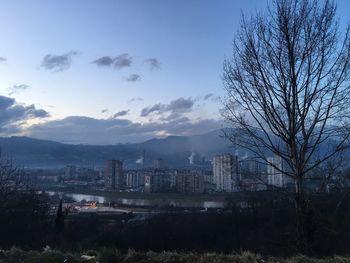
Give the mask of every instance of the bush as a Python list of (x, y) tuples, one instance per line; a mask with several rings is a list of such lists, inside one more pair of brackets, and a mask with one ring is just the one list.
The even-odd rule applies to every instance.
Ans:
[[(236, 254), (207, 253), (203, 254), (200, 253), (168, 251), (159, 253), (155, 252), (137, 252), (133, 250), (129, 250), (127, 254), (121, 254), (118, 249), (110, 248), (101, 248), (98, 252), (91, 250), (81, 254), (93, 256), (97, 255), (97, 262), (102, 263), (350, 263), (350, 257), (342, 257), (338, 256), (321, 258), (311, 258), (306, 256), (300, 255), (293, 257), (273, 257), (263, 258), (259, 255), (248, 252), (243, 252)], [(55, 250), (50, 250), (42, 252), (36, 251), (25, 251), (14, 247), (9, 250), (0, 250), (0, 263), (61, 263), (65, 262), (70, 263), (91, 263), (95, 261), (87, 261), (81, 258), (80, 254), (75, 254), (65, 253)]]
[(98, 252), (98, 259), (99, 263), (115, 263), (122, 262), (122, 257), (120, 253), (117, 249), (109, 248), (101, 248)]
[(42, 252), (36, 251), (25, 251), (15, 247), (14, 247), (9, 250), (0, 252), (0, 262), (9, 263), (39, 263), (37, 262), (44, 263), (61, 263), (65, 260), (67, 260), (67, 263), (80, 263), (81, 261), (79, 255), (66, 254), (59, 251), (54, 250), (50, 250)]

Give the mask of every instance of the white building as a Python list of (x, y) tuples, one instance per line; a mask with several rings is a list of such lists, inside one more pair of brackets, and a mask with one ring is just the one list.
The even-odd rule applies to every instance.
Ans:
[(223, 155), (218, 155), (213, 158), (213, 168), (214, 182), (217, 191), (222, 191), (229, 192), (238, 191), (240, 181), (239, 168), (238, 160), (237, 156), (233, 156), (229, 154), (221, 154)]
[(145, 176), (142, 171), (138, 171), (137, 170), (133, 171), (129, 171), (126, 176), (126, 183), (127, 187), (132, 188), (134, 188), (143, 187), (145, 182)]
[(281, 157), (277, 156), (275, 157), (270, 157), (266, 160), (268, 160), (267, 171), (268, 184), (277, 187), (286, 187), (287, 185), (288, 184), (292, 182), (291, 178), (286, 175), (285, 176), (286, 166)]

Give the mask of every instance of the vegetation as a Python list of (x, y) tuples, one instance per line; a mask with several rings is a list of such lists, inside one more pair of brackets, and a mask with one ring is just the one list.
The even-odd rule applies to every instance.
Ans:
[[(146, 218), (130, 213), (115, 215), (86, 213), (68, 215), (65, 220), (65, 225), (61, 237), (61, 242), (51, 246), (61, 250), (74, 251), (80, 251), (112, 246), (125, 253), (131, 248), (140, 251), (154, 251), (158, 252), (171, 250), (184, 251), (192, 251), (203, 253), (210, 251), (221, 253), (245, 250), (264, 255), (289, 256), (299, 253), (296, 244), (294, 202), (288, 196), (274, 192), (260, 193), (246, 193), (245, 203), (234, 199), (227, 199), (228, 207), (219, 211), (210, 209), (206, 212), (193, 211), (189, 212), (174, 212), (150, 215)], [(347, 189), (325, 194), (317, 194), (310, 196), (313, 204), (309, 215), (312, 219), (310, 246), (311, 254), (317, 256), (327, 256), (335, 254), (346, 255), (350, 249), (350, 196)]]
[(335, 256), (323, 258), (322, 259), (302, 256), (301, 255), (287, 258), (267, 257), (263, 257), (259, 255), (248, 252), (232, 253), (228, 254), (210, 253), (206, 253), (202, 254), (190, 252), (189, 253), (170, 251), (157, 253), (152, 251), (146, 252), (138, 252), (131, 250), (124, 254), (120, 253), (117, 249), (109, 248), (105, 248), (95, 251), (88, 251), (80, 253), (66, 253), (55, 250), (49, 250), (41, 252), (35, 251), (24, 251), (13, 247), (12, 249), (4, 251), (0, 251), (0, 262), (7, 263), (32, 263), (36, 262), (45, 263), (60, 263), (64, 262), (71, 263), (89, 262), (110, 263), (185, 263), (255, 263), (259, 262), (264, 263), (319, 263), (341, 263), (350, 262), (350, 257)]
[(12, 164), (11, 160), (0, 153), (0, 240), (0, 248), (8, 248), (14, 245), (20, 246), (24, 248), (42, 248), (43, 245), (46, 244), (50, 227), (50, 218), (49, 214), (50, 210), (50, 205), (47, 195), (39, 194), (32, 190), (22, 177), (21, 171), (15, 168)]
[[(0, 248), (7, 249), (13, 246), (17, 246), (27, 250), (40, 250), (48, 245), (55, 249), (63, 251), (81, 252), (89, 249), (100, 251), (104, 247), (116, 247), (124, 256), (130, 248), (145, 254), (148, 250), (160, 253), (164, 251), (180, 251), (191, 253), (206, 253), (210, 251), (217, 253), (230, 253), (234, 251), (249, 251), (263, 255), (286, 256), (296, 255), (298, 251), (296, 244), (294, 202), (289, 196), (279, 192), (250, 192), (226, 196), (227, 208), (219, 210), (209, 209), (205, 212), (197, 210), (182, 212), (173, 211), (168, 213), (146, 215), (145, 217), (128, 213), (118, 215), (79, 214), (66, 214), (62, 204), (62, 200), (42, 194), (30, 190), (26, 184), (17, 183), (19, 173), (11, 167), (11, 163), (6, 161), (2, 163), (1, 169), (2, 173), (0, 219)], [(329, 193), (315, 194), (309, 196), (311, 203), (307, 217), (310, 221), (309, 246), (309, 253), (315, 256), (329, 256), (334, 254), (345, 255), (350, 251), (350, 195), (349, 189), (343, 186)], [(62, 259), (62, 253), (50, 251), (42, 255), (34, 251), (33, 257), (42, 256)], [(105, 248), (104, 257), (119, 257), (117, 253)]]

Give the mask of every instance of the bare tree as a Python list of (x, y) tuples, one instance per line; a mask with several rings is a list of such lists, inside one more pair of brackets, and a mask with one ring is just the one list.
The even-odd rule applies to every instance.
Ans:
[[(49, 223), (50, 215), (50, 206), (48, 196), (38, 193), (28, 183), (22, 169), (17, 168), (13, 163), (10, 156), (2, 153), (0, 149), (0, 222), (0, 246), (5, 248), (15, 245), (21, 245), (34, 248), (41, 248), (50, 232), (50, 227)], [(32, 241), (35, 236), (35, 242)]]
[(2, 152), (1, 147), (0, 150), (0, 194), (4, 194), (15, 190), (19, 187), (20, 181), (20, 171), (13, 165), (12, 160), (9, 156), (5, 156)]
[[(330, 0), (275, 0), (266, 14), (259, 14), (248, 20), (243, 17), (240, 29), (234, 41), (232, 58), (225, 60), (223, 78), (227, 96), (225, 101), (224, 116), (234, 129), (226, 130), (226, 136), (236, 145), (248, 149), (256, 156), (293, 180), (295, 187), (295, 203), (299, 246), (305, 248), (307, 242), (305, 238), (305, 226), (306, 200), (304, 188), (304, 179), (317, 167), (335, 157), (347, 147), (350, 134), (350, 89), (349, 85), (350, 49), (349, 26), (342, 35), (336, 15), (336, 5)], [(288, 168), (282, 170), (267, 158), (272, 155), (280, 157)]]

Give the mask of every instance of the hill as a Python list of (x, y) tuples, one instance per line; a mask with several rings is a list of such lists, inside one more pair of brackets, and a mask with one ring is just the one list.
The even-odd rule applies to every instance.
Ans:
[(168, 167), (183, 167), (189, 165), (189, 156), (193, 156), (198, 163), (200, 159), (210, 160), (216, 154), (224, 152), (233, 152), (229, 141), (221, 137), (221, 131), (217, 130), (205, 134), (192, 136), (171, 136), (160, 139), (153, 139), (140, 143), (109, 145), (81, 145), (65, 144), (52, 141), (43, 140), (26, 137), (16, 137), (0, 138), (0, 146), (3, 153), (9, 154), (14, 161), (16, 165), (27, 167), (41, 167), (50, 168), (61, 167), (69, 164), (85, 166), (102, 166), (105, 160), (113, 158), (123, 160), (127, 168), (136, 168), (136, 160), (140, 158), (142, 152), (145, 152), (145, 165), (151, 165), (154, 159), (161, 158)]

